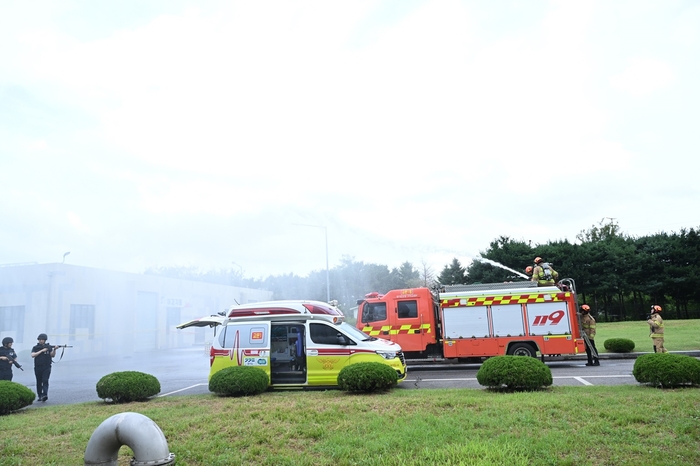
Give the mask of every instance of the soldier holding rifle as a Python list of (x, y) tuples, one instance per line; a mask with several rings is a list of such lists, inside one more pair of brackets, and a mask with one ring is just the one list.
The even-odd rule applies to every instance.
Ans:
[(13, 377), (12, 366), (13, 365), (22, 370), (22, 366), (16, 361), (17, 356), (12, 346), (14, 340), (10, 337), (5, 337), (2, 341), (2, 347), (0, 347), (0, 380), (6, 380), (11, 381)]
[(32, 348), (31, 357), (34, 358), (34, 369), (37, 387), (37, 401), (48, 401), (48, 395), (49, 381), (51, 370), (52, 359), (56, 354), (56, 349), (62, 346), (53, 346), (47, 343), (48, 336), (44, 333), (38, 334), (38, 344)]

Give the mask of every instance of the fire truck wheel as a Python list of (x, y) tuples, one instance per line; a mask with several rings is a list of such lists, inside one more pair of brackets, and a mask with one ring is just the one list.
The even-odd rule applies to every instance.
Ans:
[(532, 357), (536, 357), (536, 352), (533, 346), (529, 344), (525, 343), (517, 343), (510, 346), (508, 352), (509, 355), (521, 356)]

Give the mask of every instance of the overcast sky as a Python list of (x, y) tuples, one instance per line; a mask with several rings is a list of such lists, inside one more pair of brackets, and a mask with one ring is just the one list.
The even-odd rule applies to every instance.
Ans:
[(696, 1), (294, 1), (102, 1), (20, 2), (0, 0), (0, 264), (60, 262), (67, 251), (66, 263), (139, 273), (152, 266), (196, 266), (205, 269), (234, 268), (253, 278), (326, 269), (326, 232), (329, 267), (337, 266), (343, 256), (396, 268), (404, 261), (431, 266), (437, 274), (454, 256), (466, 264), (500, 235), (539, 244), (558, 239), (575, 240), (576, 234), (606, 218), (635, 236), (700, 227), (700, 3)]

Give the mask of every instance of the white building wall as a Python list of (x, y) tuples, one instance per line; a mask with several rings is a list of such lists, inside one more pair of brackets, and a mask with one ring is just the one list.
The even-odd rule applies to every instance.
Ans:
[[(268, 291), (97, 269), (65, 264), (41, 264), (0, 267), (0, 338), (11, 336), (15, 341), (14, 348), (25, 363), (29, 361), (29, 352), (39, 333), (48, 333), (50, 344), (66, 344), (74, 346), (65, 350), (74, 358), (108, 354), (136, 353), (197, 345), (205, 346), (211, 342), (214, 333), (210, 329), (176, 330), (175, 324), (224, 311), (233, 304), (271, 300), (272, 292)], [(8, 314), (23, 309), (20, 321), (8, 319)], [(92, 319), (82, 319), (82, 324), (76, 320), (92, 314)]]

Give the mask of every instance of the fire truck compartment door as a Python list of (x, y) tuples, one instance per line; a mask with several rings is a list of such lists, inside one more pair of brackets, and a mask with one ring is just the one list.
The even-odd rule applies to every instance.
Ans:
[(444, 326), (443, 331), (444, 337), (453, 339), (474, 337), (481, 338), (489, 335), (489, 329), (487, 311), (486, 306), (466, 307), (443, 308)]
[(522, 304), (510, 304), (508, 305), (492, 305), (491, 308), (494, 336), (504, 337), (509, 335), (514, 336), (525, 335), (525, 324)]

